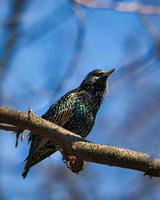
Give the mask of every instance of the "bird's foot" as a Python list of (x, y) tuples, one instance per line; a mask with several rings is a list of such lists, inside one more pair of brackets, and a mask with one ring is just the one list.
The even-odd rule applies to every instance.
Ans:
[(84, 165), (84, 161), (78, 157), (73, 155), (66, 155), (68, 156), (63, 156), (63, 160), (64, 162), (67, 166), (73, 173), (77, 173), (77, 174), (82, 170), (83, 170)]

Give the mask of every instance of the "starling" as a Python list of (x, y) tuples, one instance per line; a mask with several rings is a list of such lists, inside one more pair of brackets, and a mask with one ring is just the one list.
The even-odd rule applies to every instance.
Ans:
[[(81, 83), (79, 87), (69, 92), (60, 98), (56, 103), (52, 104), (48, 111), (43, 115), (42, 114), (42, 118), (54, 123), (68, 130), (81, 136), (82, 137), (86, 137), (90, 132), (93, 126), (95, 121), (96, 115), (102, 103), (105, 92), (107, 89), (107, 80), (110, 75), (116, 70), (112, 69), (108, 71), (105, 71), (101, 69), (97, 69), (90, 72)], [(29, 134), (30, 147), (29, 151), (28, 156), (25, 161), (26, 161), (24, 169), (22, 175), (24, 179), (26, 177), (31, 167), (38, 163), (42, 160), (48, 157), (57, 151), (54, 145), (54, 142), (47, 138), (39, 136), (33, 133)]]

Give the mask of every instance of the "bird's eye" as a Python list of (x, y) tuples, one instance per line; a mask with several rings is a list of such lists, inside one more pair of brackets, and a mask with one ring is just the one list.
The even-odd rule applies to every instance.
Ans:
[(97, 76), (100, 77), (105, 73), (102, 72), (100, 73), (98, 73)]

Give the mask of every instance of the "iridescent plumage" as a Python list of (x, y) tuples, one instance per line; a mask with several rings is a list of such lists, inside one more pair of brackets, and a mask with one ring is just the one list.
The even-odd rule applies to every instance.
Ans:
[[(89, 134), (94, 124), (97, 112), (99, 109), (103, 99), (107, 86), (107, 79), (110, 74), (113, 73), (114, 69), (107, 72), (101, 69), (97, 69), (89, 73), (83, 81), (79, 87), (69, 92), (60, 98), (57, 102), (52, 105), (49, 109), (42, 117), (43, 118), (58, 125), (79, 135), (85, 138)], [(29, 171), (32, 166), (38, 163), (42, 160), (48, 157), (56, 151), (54, 144), (51, 140), (40, 136), (35, 135), (32, 133), (29, 138), (29, 140), (31, 143), (29, 153), (26, 159), (26, 163), (22, 175), (25, 178)]]

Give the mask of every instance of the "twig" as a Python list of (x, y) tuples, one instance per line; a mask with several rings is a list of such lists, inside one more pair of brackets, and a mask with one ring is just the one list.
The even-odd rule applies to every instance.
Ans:
[(22, 130), (16, 126), (7, 124), (0, 123), (0, 129), (3, 130), (7, 131), (11, 131), (12, 134), (16, 134), (16, 138), (15, 147), (19, 146), (18, 145), (18, 140), (21, 133), (21, 139), (23, 142), (23, 134), (22, 134), (24, 130)]
[(2, 130), (9, 131), (14, 131), (12, 133), (16, 134), (14, 133), (20, 129), (16, 126), (11, 125), (7, 124), (0, 123), (0, 129)]
[(34, 115), (33, 114), (29, 120), (28, 118), (28, 114), (14, 110), (4, 107), (0, 107), (0, 123), (5, 123), (13, 125), (23, 129), (27, 129), (30, 130), (36, 134), (53, 139), (55, 144), (58, 149), (63, 151), (67, 155), (74, 155), (79, 157), (85, 161), (103, 164), (125, 168), (127, 168), (141, 171), (150, 176), (160, 177), (160, 159), (152, 159), (149, 155), (139, 152), (121, 148), (104, 145), (96, 144), (89, 142), (85, 140), (79, 136), (65, 129)]

